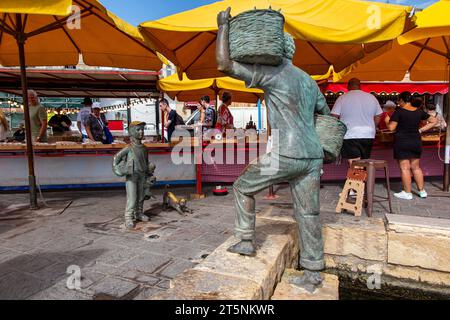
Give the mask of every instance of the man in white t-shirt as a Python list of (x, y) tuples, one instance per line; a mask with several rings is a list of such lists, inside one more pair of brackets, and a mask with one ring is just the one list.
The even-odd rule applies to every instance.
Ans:
[(353, 78), (348, 82), (348, 93), (338, 98), (331, 112), (331, 114), (342, 121), (346, 125), (348, 130), (344, 140), (342, 151), (342, 157), (348, 159), (350, 165), (354, 160), (366, 159), (370, 158), (373, 145), (376, 134), (376, 128), (383, 112), (377, 99), (371, 94), (361, 91), (361, 84), (359, 79)]
[(77, 118), (77, 126), (82, 135), (83, 139), (83, 140), (88, 138), (88, 136), (85, 127), (85, 123), (92, 111), (92, 107), (93, 103), (91, 99), (92, 98), (86, 97), (83, 102), (84, 107), (79, 111)]

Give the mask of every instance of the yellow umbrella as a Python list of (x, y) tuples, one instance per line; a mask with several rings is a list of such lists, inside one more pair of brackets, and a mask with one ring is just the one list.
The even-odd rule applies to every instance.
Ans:
[[(263, 99), (264, 92), (261, 89), (247, 88), (244, 81), (242, 81), (229, 77), (225, 77), (204, 79), (190, 80), (185, 73), (180, 81), (178, 74), (175, 74), (158, 81), (159, 88), (166, 93), (173, 99), (177, 98), (180, 101), (197, 101), (201, 96), (206, 95), (215, 96), (224, 91), (230, 91), (233, 95), (233, 101), (239, 102), (254, 103)], [(317, 81), (329, 79), (333, 72), (331, 67), (325, 75), (311, 77)]]
[(183, 75), (183, 80), (179, 80), (178, 74), (175, 74), (159, 81), (158, 82), (159, 89), (167, 93), (172, 99), (176, 99), (179, 101), (198, 101), (201, 96), (206, 95), (213, 96), (215, 97), (224, 91), (228, 91), (232, 93), (233, 97), (233, 101), (239, 102), (256, 103), (263, 95), (263, 90), (247, 88), (244, 82), (228, 77), (205, 79), (195, 80), (191, 80), (187, 78), (186, 74)]
[(219, 12), (231, 6), (233, 15), (256, 8), (265, 10), (270, 6), (276, 10), (280, 9), (286, 19), (285, 29), (296, 38), (297, 51), (293, 62), (310, 74), (325, 74), (332, 64), (336, 71), (340, 71), (381, 46), (383, 41), (391, 40), (399, 36), (404, 30), (410, 7), (380, 3), (348, 0), (225, 0), (167, 17), (159, 20), (142, 23), (139, 28), (144, 37), (157, 47), (155, 48), (169, 59), (179, 68), (179, 72), (186, 72), (191, 79), (198, 79), (224, 76), (216, 70), (215, 45), (217, 29), (216, 17)]
[(36, 189), (36, 184), (34, 172), (33, 152), (27, 94), (26, 66), (61, 65), (76, 65), (79, 61), (79, 54), (83, 55), (84, 62), (90, 65), (142, 69), (159, 69), (162, 64), (155, 53), (144, 41), (138, 30), (120, 19), (108, 11), (97, 0), (0, 0), (0, 64), (4, 66), (20, 66), (21, 72), (27, 143), (31, 208), (37, 208)]
[[(352, 77), (357, 77), (362, 80), (371, 81), (400, 81), (404, 79), (406, 73), (409, 72), (410, 79), (414, 81), (449, 81), (450, 77), (450, 0), (442, 0), (416, 14), (416, 23), (417, 27), (404, 34), (383, 49), (384, 53), (375, 52), (376, 58), (369, 56), (338, 74), (335, 74), (335, 80), (344, 81)], [(444, 190), (449, 191), (450, 147), (450, 130), (447, 130), (445, 171), (444, 176)], [(447, 115), (447, 121), (450, 121), (450, 109)], [(450, 100), (450, 89), (449, 91), (449, 102)]]
[(335, 74), (335, 80), (340, 81), (344, 81), (354, 76), (367, 81), (387, 80), (396, 81), (400, 81), (404, 79), (406, 72), (409, 72), (410, 79), (414, 81), (445, 81), (449, 79), (449, 75), (447, 71), (447, 67), (450, 56), (449, 50), (450, 44), (450, 0), (442, 0), (421, 11), (416, 14), (416, 23), (417, 27), (407, 32), (376, 51), (339, 73)]

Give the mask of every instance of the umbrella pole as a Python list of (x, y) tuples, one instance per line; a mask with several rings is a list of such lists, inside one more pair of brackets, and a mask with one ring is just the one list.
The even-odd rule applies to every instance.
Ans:
[(127, 109), (127, 125), (128, 131), (129, 133), (131, 122), (131, 109), (130, 104), (131, 106), (131, 101), (129, 97), (126, 100), (127, 107), (126, 111)]
[[(447, 128), (446, 136), (445, 155), (444, 179), (444, 183), (443, 188), (444, 192), (449, 192), (450, 180), (450, 128)], [(450, 124), (450, 51), (449, 53), (448, 68), (449, 73), (448, 86), (449, 86), (447, 102), (447, 123)]]
[[(28, 90), (26, 69), (24, 48), (25, 40), (22, 32), (20, 32), (17, 41), (19, 52), (20, 65), (21, 75), (22, 95), (24, 108), (24, 112), (26, 135), (26, 141), (28, 162), (29, 176), (30, 209), (34, 210), (38, 208), (37, 201), (36, 185), (36, 181), (34, 167), (34, 156), (32, 140), (31, 127), (28, 99)], [(21, 29), (21, 17), (22, 16), (18, 15), (18, 24)]]

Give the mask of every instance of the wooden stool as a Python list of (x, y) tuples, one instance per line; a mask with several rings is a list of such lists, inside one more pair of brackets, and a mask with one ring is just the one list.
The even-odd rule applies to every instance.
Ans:
[(359, 160), (352, 163), (351, 169), (353, 170), (357, 168), (364, 168), (367, 172), (366, 194), (367, 208), (367, 216), (372, 217), (374, 199), (374, 195), (376, 174), (376, 170), (384, 170), (386, 183), (387, 194), (387, 198), (381, 198), (385, 201), (388, 201), (389, 205), (389, 212), (392, 213), (393, 212), (391, 199), (390, 180), (388, 162), (383, 160), (378, 160), (369, 159), (365, 160)]
[[(365, 182), (367, 178), (367, 172), (364, 170), (353, 169), (349, 169), (346, 182), (337, 205), (336, 212), (340, 214), (344, 210), (351, 212), (356, 216), (360, 217), (362, 213), (362, 209), (363, 205), (365, 189)], [(356, 199), (355, 203), (348, 201), (349, 193), (353, 189), (356, 193)]]

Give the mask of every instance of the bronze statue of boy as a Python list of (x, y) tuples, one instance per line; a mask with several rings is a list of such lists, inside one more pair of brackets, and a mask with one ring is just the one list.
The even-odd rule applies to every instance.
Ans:
[[(303, 276), (290, 279), (291, 283), (312, 291), (323, 282), (319, 271), (324, 270), (324, 255), (321, 223), (319, 218), (320, 208), (319, 202), (320, 184), (320, 174), (323, 164), (324, 153), (315, 129), (314, 120), (315, 113), (328, 115), (330, 112), (325, 99), (314, 80), (307, 74), (293, 65), (292, 61), (296, 48), (292, 36), (285, 34), (285, 51), (282, 64), (278, 66), (256, 65), (241, 63), (231, 60), (229, 45), (229, 25), (231, 8), (218, 14), (217, 61), (219, 70), (232, 77), (245, 81), (247, 86), (263, 89), (268, 110), (268, 118), (273, 131), (278, 131), (279, 143), (274, 142), (271, 152), (252, 162), (233, 185), (236, 207), (236, 220), (235, 235), (241, 241), (227, 250), (230, 252), (253, 257), (257, 253), (254, 245), (255, 237), (255, 195), (272, 185), (284, 182), (289, 182), (293, 199), (295, 216), (299, 226), (300, 236), (300, 265), (306, 270)], [(268, 170), (275, 169), (274, 173), (267, 174)]]
[(142, 142), (144, 138), (144, 130), (146, 123), (137, 121), (130, 124), (129, 132), (131, 140), (131, 144), (122, 150), (114, 157), (113, 164), (113, 171), (117, 176), (126, 177), (126, 182), (127, 202), (125, 214), (125, 225), (127, 229), (134, 229), (136, 221), (149, 221), (149, 218), (144, 214), (143, 209), (144, 201), (151, 198), (150, 188), (154, 183), (155, 179), (153, 175), (156, 167), (148, 161), (148, 150)]

